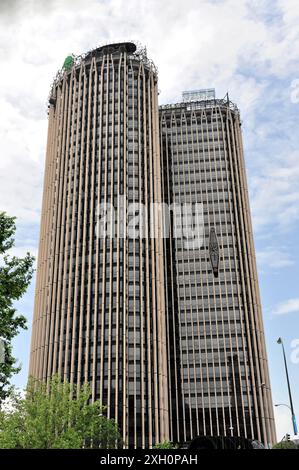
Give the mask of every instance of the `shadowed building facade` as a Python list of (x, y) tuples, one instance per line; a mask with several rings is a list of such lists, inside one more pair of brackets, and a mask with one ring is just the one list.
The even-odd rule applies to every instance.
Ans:
[(101, 206), (137, 203), (148, 204), (161, 201), (161, 178), (160, 161), (157, 74), (154, 64), (147, 58), (145, 50), (139, 49), (132, 43), (122, 43), (98, 48), (79, 58), (69, 56), (54, 82), (49, 102), (49, 123), (35, 305), (31, 351), (30, 374), (40, 379), (47, 379), (56, 372), (76, 384), (91, 383), (93, 399), (100, 399), (107, 407), (107, 416), (117, 420), (126, 446), (146, 447), (169, 438), (166, 351), (166, 320), (164, 294), (163, 245), (161, 238), (127, 238), (122, 223), (115, 226), (114, 236), (97, 237), (97, 218)]
[(240, 116), (237, 107), (227, 100), (216, 100), (213, 89), (183, 94), (184, 102), (160, 107), (160, 138), (163, 157), (163, 181), (164, 200), (171, 204), (201, 204), (203, 220), (202, 245), (191, 250), (183, 238), (175, 238), (172, 233), (170, 239), (165, 240), (165, 277), (167, 288), (166, 300), (168, 313), (167, 324), (171, 439), (177, 441), (187, 441), (199, 435), (234, 435), (257, 439), (267, 444), (275, 441), (275, 430), (257, 273), (243, 153)]

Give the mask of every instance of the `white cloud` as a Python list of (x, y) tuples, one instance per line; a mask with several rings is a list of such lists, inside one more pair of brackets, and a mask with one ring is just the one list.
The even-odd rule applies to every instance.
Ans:
[(37, 245), (29, 244), (31, 243), (25, 240), (22, 246), (18, 241), (16, 244), (16, 246), (11, 249), (9, 253), (10, 256), (14, 256), (22, 258), (25, 257), (28, 252), (33, 256), (35, 257), (35, 260), (37, 260), (38, 252)]
[(299, 298), (293, 298), (295, 299), (290, 299), (286, 301), (281, 303), (274, 309), (274, 313), (278, 315), (285, 315), (291, 313), (295, 313), (293, 312), (299, 313)]
[(256, 256), (258, 265), (260, 270), (264, 270), (267, 267), (276, 269), (280, 269), (285, 267), (289, 267), (295, 264), (289, 252), (283, 246), (279, 251), (277, 248), (269, 246), (265, 250), (261, 251), (257, 251)]
[(275, 227), (279, 229), (288, 229), (298, 222), (299, 218), (299, 151), (295, 151), (288, 155), (277, 156), (268, 161), (262, 160), (258, 167), (259, 173), (250, 178), (251, 200), (251, 206), (253, 214), (254, 226), (256, 230), (260, 230), (266, 227)]

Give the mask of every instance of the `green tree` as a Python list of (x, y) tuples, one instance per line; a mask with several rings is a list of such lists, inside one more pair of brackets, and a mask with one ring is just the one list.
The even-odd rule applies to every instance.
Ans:
[(158, 443), (152, 448), (157, 449), (173, 449), (177, 448), (177, 445), (169, 441), (164, 441), (160, 443)]
[(23, 398), (18, 395), (7, 409), (0, 412), (0, 448), (35, 448), (44, 449), (63, 448), (67, 449), (92, 448), (114, 448), (120, 446), (120, 436), (116, 422), (104, 416), (105, 409), (99, 401), (91, 402), (91, 388), (86, 384), (81, 387), (77, 387), (66, 381), (62, 382), (56, 374), (47, 383), (30, 378)]
[(14, 245), (14, 235), (16, 230), (15, 217), (10, 217), (3, 212), (0, 212), (0, 327), (1, 349), (0, 374), (0, 405), (9, 396), (11, 389), (10, 380), (13, 374), (18, 373), (21, 367), (17, 365), (17, 361), (12, 354), (12, 340), (18, 334), (21, 329), (26, 329), (26, 319), (23, 315), (19, 315), (13, 305), (13, 303), (21, 298), (25, 292), (32, 278), (34, 259), (28, 252), (24, 258), (20, 258), (15, 256), (10, 257), (7, 253)]
[(291, 441), (283, 441), (279, 442), (273, 446), (273, 449), (297, 449), (297, 447), (295, 443)]

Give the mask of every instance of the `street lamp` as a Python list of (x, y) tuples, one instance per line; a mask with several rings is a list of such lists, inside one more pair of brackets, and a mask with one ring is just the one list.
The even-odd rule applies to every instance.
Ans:
[(279, 337), (277, 341), (277, 343), (282, 345), (283, 355), (284, 359), (285, 369), (287, 381), (289, 397), (290, 402), (290, 406), (282, 404), (275, 405), (278, 406), (283, 405), (288, 407), (290, 409), (292, 416), (292, 421), (294, 433), (294, 435), (297, 435), (298, 431), (297, 430), (297, 426), (296, 419), (294, 411), (292, 398), (290, 384), (288, 372), (287, 364), (284, 346), (283, 341), (281, 337)]
[(275, 404), (275, 407), (284, 406), (286, 406), (291, 412), (291, 407), (289, 405), (280, 403), (281, 404)]

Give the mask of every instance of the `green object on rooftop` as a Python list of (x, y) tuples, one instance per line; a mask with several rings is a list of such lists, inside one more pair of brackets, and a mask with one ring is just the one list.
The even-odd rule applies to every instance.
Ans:
[(72, 66), (74, 62), (74, 57), (71, 55), (70, 55), (66, 57), (64, 61), (63, 68), (67, 70), (69, 70)]

